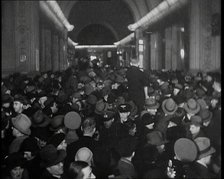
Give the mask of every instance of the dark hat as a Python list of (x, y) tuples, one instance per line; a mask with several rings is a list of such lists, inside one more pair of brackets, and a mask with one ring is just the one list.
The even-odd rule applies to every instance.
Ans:
[(42, 110), (37, 110), (33, 115), (31, 119), (32, 119), (32, 126), (35, 127), (46, 127), (51, 121), (51, 119), (45, 114), (44, 114)]
[(210, 139), (206, 137), (198, 137), (194, 140), (198, 148), (198, 159), (200, 159), (212, 154), (216, 152), (215, 148), (212, 147), (210, 141)]
[(47, 98), (47, 93), (46, 92), (42, 90), (42, 91), (37, 94), (38, 99), (39, 98), (44, 97), (46, 96)]
[(147, 143), (158, 146), (161, 145), (168, 143), (168, 141), (163, 139), (162, 133), (159, 131), (153, 131), (151, 132), (146, 135), (147, 141)]
[(118, 111), (121, 113), (126, 112), (130, 112), (131, 108), (131, 105), (127, 103), (123, 104), (120, 104), (118, 107)]
[(23, 168), (24, 167), (26, 163), (26, 159), (24, 157), (22, 153), (16, 152), (14, 153), (12, 153), (8, 155), (5, 159), (5, 163), (7, 167), (8, 170), (12, 170), (14, 168), (19, 166)]
[(141, 115), (141, 120), (143, 124), (143, 125), (147, 125), (151, 124), (155, 122), (155, 118), (150, 115), (146, 110), (144, 114), (142, 112)]
[(113, 111), (106, 111), (103, 116), (103, 118), (102, 118), (104, 122), (108, 121), (114, 118), (115, 114)]
[(181, 89), (179, 90), (183, 89), (183, 85), (179, 84), (180, 83), (175, 83), (174, 88)]
[(195, 94), (193, 90), (189, 88), (188, 88), (184, 90), (184, 95), (186, 99), (187, 100), (194, 97)]
[(184, 108), (178, 107), (175, 113), (176, 117), (183, 117), (185, 114), (185, 110), (183, 109)]
[(68, 99), (68, 95), (62, 90), (60, 90), (57, 97), (56, 98), (57, 102), (62, 104), (65, 103)]
[(28, 151), (33, 153), (31, 154), (38, 154), (36, 153), (40, 150), (38, 146), (37, 140), (33, 137), (29, 137), (25, 139), (22, 143), (20, 147), (20, 150), (19, 151), (23, 152)]
[(187, 101), (188, 102), (184, 104), (184, 109), (185, 109), (187, 113), (196, 114), (200, 111), (200, 106), (195, 99), (191, 98)]
[(211, 120), (213, 116), (213, 114), (210, 110), (206, 109), (202, 109), (201, 111), (200, 109), (199, 115), (202, 119), (203, 122), (206, 122)]
[(23, 104), (26, 104), (26, 100), (25, 96), (23, 96), (20, 94), (16, 94), (14, 97), (14, 102), (17, 101), (18, 101)]
[(162, 103), (162, 109), (165, 114), (167, 114), (171, 115), (175, 113), (178, 107), (176, 103), (172, 98), (167, 98), (169, 99), (165, 99)]
[(51, 119), (49, 130), (52, 131), (56, 131), (64, 126), (64, 115), (56, 115), (58, 116), (54, 116), (53, 119)]
[(160, 105), (156, 100), (154, 97), (149, 97), (151, 98), (147, 98), (145, 101), (145, 107), (149, 109), (158, 109)]
[(206, 93), (201, 87), (197, 87), (199, 88), (196, 88), (195, 93), (196, 91), (196, 95), (200, 98), (201, 98), (206, 95)]
[(51, 144), (49, 144), (45, 146), (40, 152), (41, 163), (39, 164), (43, 167), (49, 167), (57, 164), (61, 162), (65, 159), (66, 155), (66, 151), (64, 150), (57, 150), (55, 146)]
[(81, 118), (79, 114), (77, 112), (71, 111), (72, 112), (69, 112), (65, 115), (64, 119), (64, 123), (65, 127), (69, 128), (67, 129), (73, 129), (71, 130), (75, 129), (78, 129), (80, 127), (81, 123)]
[(12, 123), (14, 127), (22, 133), (28, 135), (32, 134), (31, 133), (30, 126), (31, 128), (31, 120), (24, 114), (19, 114), (14, 118), (12, 118)]
[(71, 98), (74, 98), (81, 99), (82, 97), (80, 93), (81, 92), (74, 92), (71, 96)]
[(95, 111), (93, 111), (97, 114), (103, 114), (108, 108), (108, 104), (101, 99), (102, 100), (97, 101), (95, 108)]
[(86, 102), (92, 105), (95, 105), (97, 102), (97, 97), (95, 95), (91, 94), (87, 97), (87, 98)]
[(175, 154), (180, 161), (187, 162), (191, 162), (195, 160), (197, 156), (197, 150), (198, 152), (196, 144), (191, 140), (186, 138), (181, 138), (177, 140), (174, 145), (174, 150)]
[(51, 144), (55, 146), (57, 149), (57, 147), (65, 138), (65, 134), (63, 133), (56, 133), (58, 134), (54, 134), (48, 141), (47, 144)]
[(194, 115), (196, 116), (191, 116), (190, 120), (190, 124), (194, 124), (196, 126), (202, 126), (202, 120), (200, 116)]
[(13, 101), (13, 97), (11, 95), (7, 94), (3, 94), (2, 97), (2, 104), (7, 103), (11, 103)]

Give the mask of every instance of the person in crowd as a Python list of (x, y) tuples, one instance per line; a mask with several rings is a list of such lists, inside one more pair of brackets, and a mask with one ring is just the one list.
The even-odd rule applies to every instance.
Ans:
[(191, 136), (189, 137), (193, 140), (194, 140), (198, 137), (205, 137), (205, 133), (203, 132), (202, 125), (202, 120), (200, 116), (196, 115), (194, 116), (192, 116), (190, 120), (190, 124), (189, 128)]
[(12, 118), (12, 133), (15, 138), (11, 143), (9, 147), (9, 153), (11, 153), (18, 152), (23, 141), (31, 135), (31, 129), (30, 131), (31, 124), (31, 120), (24, 114), (19, 114), (14, 118)]
[(30, 179), (33, 177), (28, 175), (30, 174), (26, 168), (26, 161), (22, 154), (18, 152), (14, 152), (16, 153), (12, 153), (7, 156), (4, 162), (5, 164), (6, 170), (3, 170), (4, 173), (2, 177), (4, 179)]
[(69, 179), (87, 179), (91, 178), (92, 179), (96, 178), (94, 174), (93, 175), (92, 170), (90, 166), (89, 166), (87, 162), (81, 161), (75, 161), (71, 163), (69, 167), (68, 173)]
[(42, 173), (40, 178), (43, 179), (60, 179), (62, 176), (64, 172), (63, 166), (63, 162), (66, 156), (66, 151), (64, 150), (57, 150), (52, 144), (48, 144), (48, 145), (41, 149), (40, 154), (41, 161), (40, 165), (44, 170)]
[(134, 157), (135, 153), (136, 141), (132, 138), (125, 138), (120, 141), (118, 147), (118, 151), (121, 157), (119, 161), (117, 166), (119, 173), (118, 175), (121, 175), (122, 177), (131, 178), (137, 178), (137, 173), (134, 166), (132, 162), (132, 158)]
[(195, 139), (195, 142), (198, 148), (198, 155), (196, 160), (191, 166), (190, 164), (190, 169), (187, 171), (186, 178), (217, 178), (217, 176), (213, 173), (210, 171), (209, 166), (211, 164), (212, 156), (216, 151), (211, 145), (210, 141), (211, 140), (206, 137), (199, 137)]
[(80, 148), (85, 147), (89, 148), (93, 153), (94, 155), (94, 149), (95, 149), (97, 145), (97, 141), (94, 140), (93, 135), (95, 134), (96, 130), (96, 123), (94, 118), (92, 117), (88, 117), (82, 122), (81, 127), (81, 128), (83, 132), (83, 136), (80, 137), (77, 141), (73, 142), (68, 145), (66, 150), (67, 154), (67, 156), (65, 159), (65, 168), (67, 169), (69, 165), (74, 159), (75, 156), (77, 152)]
[(129, 69), (127, 71), (126, 75), (128, 82), (128, 90), (129, 96), (136, 104), (138, 108), (138, 112), (140, 113), (143, 109), (144, 107), (145, 99), (149, 98), (148, 93), (148, 80), (145, 74), (139, 69), (138, 64), (139, 66), (139, 62), (137, 59), (133, 58), (131, 60), (131, 65)]

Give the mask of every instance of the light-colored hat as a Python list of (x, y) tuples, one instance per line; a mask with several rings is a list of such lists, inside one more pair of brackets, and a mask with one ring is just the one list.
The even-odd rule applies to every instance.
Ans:
[(186, 111), (187, 112), (193, 114), (195, 114), (199, 112), (200, 110), (200, 105), (194, 100), (196, 99), (191, 98), (187, 101), (188, 102), (184, 104), (184, 108)]
[(196, 145), (192, 140), (185, 138), (181, 138), (177, 140), (174, 145), (174, 151), (176, 156), (178, 157), (180, 161), (187, 162), (191, 162), (195, 160), (197, 156), (198, 152), (197, 146)]
[(30, 126), (31, 128), (31, 120), (24, 114), (20, 114), (18, 115), (14, 118), (12, 118), (12, 123), (14, 127), (22, 133), (28, 135), (32, 134), (31, 133)]
[(75, 161), (84, 161), (88, 163), (90, 166), (91, 164), (91, 162), (93, 158), (93, 154), (90, 149), (86, 147), (81, 147), (83, 148), (80, 148), (77, 152), (75, 156)]
[(178, 107), (176, 103), (172, 98), (167, 98), (169, 99), (165, 99), (162, 103), (162, 109), (165, 114), (167, 114), (171, 115), (175, 113)]
[(64, 119), (64, 123), (65, 127), (69, 128), (67, 129), (73, 129), (71, 130), (75, 129), (78, 129), (80, 127), (81, 123), (81, 118), (79, 114), (77, 112), (71, 111), (72, 112), (69, 112), (65, 115)]
[(206, 137), (198, 137), (194, 140), (195, 142), (198, 147), (199, 154), (198, 155), (198, 159), (200, 159), (212, 154), (216, 152), (216, 150), (211, 146), (210, 139)]

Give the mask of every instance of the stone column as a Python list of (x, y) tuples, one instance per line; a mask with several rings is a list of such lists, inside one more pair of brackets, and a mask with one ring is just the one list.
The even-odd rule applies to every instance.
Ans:
[(38, 8), (36, 8), (38, 5), (38, 0), (37, 2), (33, 1), (15, 1), (15, 45), (16, 49), (15, 70), (21, 72), (26, 73), (32, 71), (38, 71), (39, 69), (39, 19)]
[(58, 35), (55, 31), (52, 35), (52, 70), (54, 71), (58, 71), (59, 69), (59, 44)]

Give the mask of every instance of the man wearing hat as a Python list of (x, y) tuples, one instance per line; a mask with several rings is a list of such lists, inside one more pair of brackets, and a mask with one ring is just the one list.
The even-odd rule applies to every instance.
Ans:
[(191, 136), (189, 137), (193, 140), (194, 140), (198, 137), (205, 137), (206, 135), (204, 133), (202, 127), (201, 129), (202, 125), (202, 120), (200, 116), (196, 115), (194, 117), (193, 115), (190, 119), (190, 122), (189, 129)]
[(21, 145), (25, 139), (29, 136), (30, 136), (31, 132), (30, 128), (31, 126), (31, 120), (24, 114), (19, 114), (14, 118), (12, 118), (12, 135), (16, 137), (11, 143), (9, 147), (9, 153), (18, 152), (20, 148)]
[(123, 103), (118, 106), (118, 116), (115, 117), (115, 125), (113, 130), (115, 130), (114, 132), (116, 135), (117, 140), (121, 140), (120, 139), (125, 137), (128, 136), (128, 130), (124, 123), (132, 119), (128, 119), (130, 118), (128, 117), (130, 113), (131, 107), (131, 105), (127, 103)]
[(40, 178), (43, 179), (61, 179), (62, 174), (64, 173), (63, 166), (63, 162), (66, 156), (66, 154), (65, 150), (57, 150), (52, 144), (48, 144), (40, 151), (40, 155), (41, 161), (40, 165), (44, 168), (44, 172), (42, 174)]
[(113, 144), (115, 141), (115, 128), (114, 130), (115, 125), (114, 120), (115, 122), (115, 113), (111, 111), (108, 111), (102, 116), (103, 124), (104, 125), (100, 126), (99, 131), (99, 142), (102, 142), (104, 145), (109, 146), (113, 146)]
[(146, 74), (139, 69), (139, 62), (137, 59), (133, 58), (131, 60), (131, 65), (130, 67), (127, 71), (126, 75), (128, 82), (128, 90), (129, 96), (136, 104), (138, 108), (138, 112), (140, 113), (143, 109), (145, 99), (149, 97), (148, 94), (148, 80), (146, 76)]
[(81, 127), (81, 129), (83, 133), (83, 136), (82, 136), (76, 141), (69, 144), (68, 145), (66, 151), (67, 155), (65, 159), (65, 164), (64, 162), (65, 167), (63, 168), (68, 169), (70, 162), (72, 162), (74, 159), (76, 153), (80, 148), (85, 147), (89, 148), (93, 153), (94, 155), (94, 151), (96, 147), (98, 144), (98, 142), (94, 140), (93, 135), (95, 134), (96, 130), (96, 122), (94, 118), (92, 117), (88, 117), (82, 122)]
[(24, 108), (23, 107), (25, 103), (25, 97), (19, 94), (18, 94), (14, 96), (13, 105), (14, 110), (16, 114), (21, 114), (23, 112)]
[(211, 163), (211, 159), (212, 155), (217, 151), (211, 146), (210, 139), (205, 137), (197, 137), (199, 138), (195, 139), (195, 142), (198, 148), (198, 156), (196, 160), (196, 161), (191, 164), (186, 176), (188, 178), (217, 178), (217, 176), (208, 169), (209, 164)]

